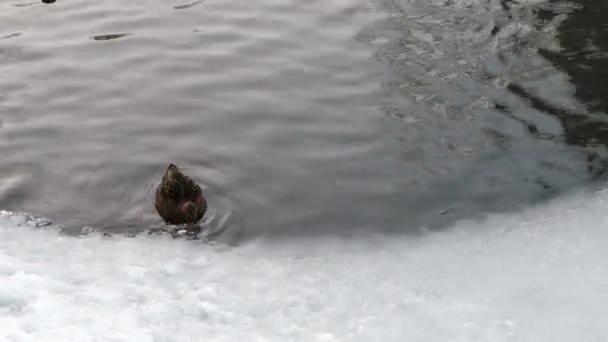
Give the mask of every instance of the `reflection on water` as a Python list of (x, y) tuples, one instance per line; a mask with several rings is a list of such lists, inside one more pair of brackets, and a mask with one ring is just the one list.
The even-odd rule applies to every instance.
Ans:
[(8, 39), (18, 37), (22, 34), (19, 32), (15, 32), (13, 33), (12, 33), (5, 35), (1, 37), (0, 38), (1, 39)]
[(119, 34), (110, 34), (93, 36), (92, 39), (100, 41), (117, 39), (130, 35), (126, 33), (121, 33)]
[(193, 7), (202, 3), (203, 1), (204, 0), (199, 0), (186, 4), (180, 5), (176, 5), (175, 4), (174, 9), (180, 10), (183, 9), (187, 9), (191, 7)]
[(384, 1), (384, 7), (389, 14), (388, 18), (375, 22), (360, 33), (359, 38), (377, 49), (376, 58), (390, 68), (383, 84), (388, 97), (384, 100), (383, 109), (386, 115), (403, 124), (398, 137), (407, 165), (402, 166), (410, 179), (402, 192), (414, 194), (416, 203), (408, 203), (407, 207), (420, 206), (419, 210), (407, 216), (410, 221), (420, 216), (419, 225), (437, 226), (437, 220), (430, 224), (428, 218), (434, 215), (428, 208), (446, 207), (448, 220), (474, 216), (478, 213), (516, 209), (560, 193), (589, 180), (586, 158), (582, 151), (564, 145), (562, 126), (546, 111), (513, 92), (518, 84), (530, 84), (554, 96), (559, 94), (563, 105), (585, 111), (572, 96), (568, 79), (538, 52), (538, 48), (556, 44), (554, 31), (560, 22), (539, 20), (537, 11), (556, 4), (515, 4), (508, 2), (479, 4), (471, 1), (446, 2), (436, 1), (414, 1), (400, 2)]
[(556, 51), (545, 49), (539, 51), (542, 55), (568, 74), (570, 82), (576, 87), (575, 92), (577, 99), (585, 105), (586, 111), (580, 112), (559, 111), (550, 114), (558, 116), (564, 127), (567, 143), (583, 146), (587, 152), (589, 164), (588, 169), (594, 176), (603, 178), (608, 170), (608, 103), (608, 88), (604, 85), (608, 76), (608, 29), (605, 18), (608, 13), (608, 3), (603, 2), (593, 3), (579, 0), (572, 2), (573, 6), (540, 12), (539, 16), (548, 20), (561, 16), (562, 21), (558, 28), (558, 33), (561, 49)]
[(600, 80), (605, 73), (605, 6), (588, 6), (565, 1), (529, 2), (470, 0), (346, 1), (198, 1), (178, 5), (157, 1), (138, 3), (111, 0), (58, 2), (53, 6), (20, 6), (0, 3), (0, 71), (4, 77), (0, 85), (0, 151), (4, 158), (0, 170), (0, 208), (46, 216), (76, 232), (87, 225), (110, 232), (137, 232), (160, 225), (152, 204), (153, 191), (167, 163), (176, 162), (205, 187), (211, 204), (208, 224), (231, 234), (283, 236), (354, 232), (364, 230), (410, 232), (449, 226), (454, 220), (521, 208), (586, 183), (604, 172), (604, 127), (606, 107)]
[(16, 3), (12, 5), (15, 7), (27, 7), (39, 4), (38, 2), (28, 2), (26, 3)]

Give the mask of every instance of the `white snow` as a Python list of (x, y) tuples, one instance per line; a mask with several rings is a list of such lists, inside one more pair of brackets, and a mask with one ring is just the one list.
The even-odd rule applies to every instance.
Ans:
[(461, 222), (443, 232), (414, 236), (360, 235), (349, 239), (327, 236), (288, 240), (261, 239), (238, 247), (214, 246), (160, 236), (119, 237), (106, 238), (96, 235), (79, 238), (60, 235), (52, 226), (37, 228), (22, 215), (0, 212), (0, 341), (75, 341), (150, 341), (580, 341), (608, 341), (608, 192), (573, 194), (525, 212), (490, 217), (480, 222)]

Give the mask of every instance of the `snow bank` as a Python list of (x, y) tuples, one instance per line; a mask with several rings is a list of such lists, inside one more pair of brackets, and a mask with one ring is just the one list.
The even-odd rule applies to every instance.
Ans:
[(462, 222), (449, 230), (420, 237), (406, 236), (363, 235), (348, 239), (333, 237), (285, 240), (260, 240), (232, 248), (171, 239), (165, 236), (115, 237), (90, 236), (79, 238), (64, 236), (50, 227), (36, 228), (36, 222), (23, 215), (0, 212), (0, 341), (130, 341), (553, 341), (605, 341), (608, 337), (608, 235), (606, 211), (608, 192), (600, 192), (561, 199), (523, 213), (491, 217), (481, 222)]

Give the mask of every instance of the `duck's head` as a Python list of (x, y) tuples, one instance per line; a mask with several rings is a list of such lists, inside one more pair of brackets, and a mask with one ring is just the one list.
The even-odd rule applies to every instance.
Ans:
[(170, 178), (171, 178), (176, 174), (180, 173), (180, 171), (178, 167), (175, 164), (171, 163), (167, 166), (165, 173), (165, 175)]
[(193, 225), (196, 221), (198, 216), (198, 210), (196, 206), (193, 202), (189, 201), (188, 201), (181, 204), (180, 209), (181, 212), (188, 226), (189, 226)]
[(171, 163), (167, 166), (167, 172), (171, 172), (169, 171), (175, 172), (179, 172), (179, 169), (175, 164)]

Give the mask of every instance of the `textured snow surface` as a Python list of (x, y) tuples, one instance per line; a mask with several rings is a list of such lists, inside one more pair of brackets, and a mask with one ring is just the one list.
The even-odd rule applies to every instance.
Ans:
[(52, 226), (36, 227), (38, 221), (21, 214), (0, 212), (0, 341), (130, 341), (526, 341), (608, 341), (608, 192), (576, 194), (520, 213), (490, 217), (478, 222), (461, 222), (444, 232), (415, 236), (361, 235), (346, 239), (332, 236), (287, 240), (260, 239), (237, 247), (216, 246), (162, 236), (104, 237), (93, 234), (80, 238), (60, 235)]

